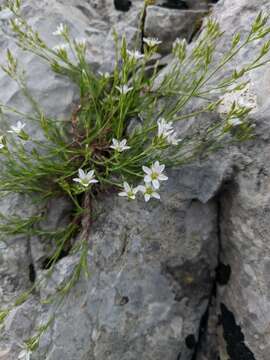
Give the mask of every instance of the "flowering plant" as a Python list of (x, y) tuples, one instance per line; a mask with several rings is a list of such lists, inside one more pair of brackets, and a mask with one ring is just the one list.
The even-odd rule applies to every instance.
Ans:
[[(67, 121), (60, 122), (50, 118), (38, 106), (31, 95), (24, 91), (25, 96), (36, 106), (30, 119), (38, 124), (44, 136), (45, 142), (29, 136), (27, 121), (29, 115), (12, 125), (8, 131), (0, 135), (0, 156), (3, 169), (0, 176), (0, 192), (4, 195), (11, 193), (38, 195), (42, 202), (63, 194), (69, 197), (74, 205), (71, 223), (64, 229), (47, 234), (57, 239), (57, 249), (49, 264), (50, 269), (59, 258), (63, 247), (84, 225), (92, 199), (97, 198), (100, 192), (112, 189), (128, 201), (133, 201), (140, 196), (145, 201), (159, 201), (162, 197), (162, 189), (168, 177), (164, 168), (180, 166), (201, 156), (207, 156), (214, 151), (234, 142), (246, 140), (252, 136), (253, 126), (247, 116), (253, 108), (233, 100), (228, 109), (217, 115), (227, 93), (243, 91), (246, 85), (244, 75), (267, 62), (265, 58), (270, 48), (270, 42), (265, 42), (256, 57), (242, 68), (228, 73), (225, 78), (220, 79), (218, 75), (244, 47), (264, 38), (270, 31), (267, 25), (267, 16), (259, 14), (252, 25), (250, 33), (242, 40), (239, 33), (233, 37), (231, 46), (220, 59), (215, 59), (215, 51), (223, 35), (216, 21), (209, 19), (198, 42), (189, 48), (185, 40), (176, 40), (173, 47), (174, 61), (166, 72), (160, 74), (156, 53), (161, 42), (157, 39), (143, 38), (143, 53), (136, 49), (128, 48), (125, 37), (120, 40), (115, 34), (116, 51), (114, 68), (111, 73), (94, 72), (87, 62), (87, 41), (83, 39), (73, 39), (66, 24), (60, 24), (52, 34), (62, 42), (50, 49), (20, 14), (20, 0), (9, 1), (9, 7), (14, 15), (11, 26), (17, 38), (17, 43), (23, 50), (32, 52), (46, 61), (54, 72), (68, 78), (79, 86), (80, 99), (77, 109)], [(38, 215), (27, 219), (2, 216), (1, 234), (32, 233), (40, 235), (39, 224), (45, 215)], [(1, 65), (2, 69), (25, 90), (26, 84), (16, 58), (8, 51), (6, 65)], [(87, 267), (85, 237), (79, 247), (75, 242), (75, 248), (81, 251), (80, 261), (70, 282), (62, 289), (64, 293), (72, 286), (82, 270)], [(211, 113), (216, 114), (216, 119), (201, 124), (200, 116)], [(200, 99), (198, 110), (188, 112), (188, 106), (193, 99)], [(183, 121), (192, 122), (193, 126), (185, 133), (180, 129)], [(2, 112), (8, 115), (14, 109), (2, 104)], [(5, 309), (2, 319), (9, 313)], [(74, 57), (68, 56), (70, 49)]]

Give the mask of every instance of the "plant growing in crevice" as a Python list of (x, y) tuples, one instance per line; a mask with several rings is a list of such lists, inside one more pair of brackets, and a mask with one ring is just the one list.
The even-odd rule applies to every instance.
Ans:
[[(56, 241), (56, 250), (48, 265), (50, 272), (59, 258), (66, 243), (81, 232), (71, 251), (80, 253), (79, 260), (70, 279), (59, 291), (64, 296), (78, 280), (82, 272), (88, 275), (87, 254), (87, 241), (93, 216), (92, 204), (101, 192), (112, 190), (131, 201), (139, 197), (147, 201), (157, 201), (161, 197), (160, 192), (166, 181), (165, 167), (177, 167), (205, 156), (229, 144), (249, 139), (252, 135), (253, 125), (247, 117), (253, 108), (234, 100), (226, 110), (214, 120), (201, 123), (200, 118), (203, 114), (217, 113), (222, 105), (225, 94), (236, 94), (248, 86), (243, 76), (269, 61), (266, 57), (270, 48), (270, 41), (265, 42), (253, 59), (243, 67), (228, 73), (225, 78), (219, 79), (220, 73), (239, 53), (243, 48), (266, 37), (270, 32), (267, 22), (268, 17), (260, 13), (256, 18), (249, 33), (245, 37), (237, 34), (233, 37), (231, 46), (220, 59), (215, 59), (216, 49), (223, 35), (217, 22), (211, 19), (207, 21), (200, 39), (190, 49), (184, 40), (176, 40), (172, 49), (175, 59), (168, 71), (161, 76), (159, 72), (159, 62), (154, 59), (160, 43), (158, 39), (143, 39), (143, 52), (128, 48), (125, 37), (121, 39), (115, 34), (115, 61), (113, 73), (94, 73), (87, 60), (87, 42), (83, 39), (73, 39), (66, 24), (60, 24), (53, 34), (62, 42), (53, 48), (48, 47), (37, 32), (31, 28), (20, 12), (21, 0), (10, 1), (8, 6), (14, 15), (11, 25), (19, 47), (25, 51), (30, 51), (45, 61), (55, 73), (67, 77), (77, 85), (80, 96), (78, 106), (69, 119), (62, 121), (48, 117), (28, 91), (24, 75), (14, 55), (8, 50), (6, 65), (1, 65), (2, 70), (18, 83), (33, 109), (32, 114), (26, 114), (5, 104), (1, 104), (3, 119), (13, 112), (20, 117), (20, 122), (10, 125), (10, 130), (1, 133), (0, 142), (1, 171), (0, 180), (0, 191), (3, 196), (14, 193), (27, 195), (44, 204), (51, 199), (63, 195), (69, 197), (74, 206), (71, 222), (65, 227), (55, 231), (43, 230), (39, 225), (46, 214), (40, 213), (25, 219), (1, 214), (0, 232), (4, 235), (25, 234), (48, 237)], [(42, 140), (34, 138), (28, 131), (29, 122), (37, 123), (43, 136)], [(179, 136), (181, 122), (193, 121), (188, 132)], [(194, 98), (198, 99), (200, 104), (197, 110), (189, 112), (187, 107)], [(38, 336), (35, 341), (27, 343), (30, 352), (38, 346)], [(0, 321), (8, 315), (12, 306), (0, 313)], [(47, 327), (39, 331), (41, 336)], [(198, 119), (199, 127), (193, 119)]]

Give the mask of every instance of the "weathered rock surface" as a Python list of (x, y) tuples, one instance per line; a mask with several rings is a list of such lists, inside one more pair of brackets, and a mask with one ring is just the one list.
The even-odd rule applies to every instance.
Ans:
[(200, 10), (172, 10), (164, 7), (164, 8), (157, 6), (148, 6), (147, 8), (144, 31), (144, 35), (147, 37), (152, 37), (160, 39), (162, 43), (159, 47), (159, 52), (163, 54), (167, 54), (171, 51), (173, 42), (177, 38), (183, 38), (189, 41), (196, 30), (200, 29), (201, 20), (206, 11)]
[[(100, 199), (100, 205), (96, 210), (101, 214), (92, 229), (89, 239), (91, 250), (89, 255), (90, 273), (89, 280), (78, 285), (61, 308), (53, 326), (53, 331), (44, 336), (43, 351), (47, 351), (47, 359), (106, 359), (116, 360), (121, 359), (131, 360), (140, 356), (146, 359), (175, 359), (182, 353), (182, 359), (191, 359), (194, 352), (185, 345), (185, 338), (192, 334), (197, 339), (200, 320), (206, 309), (212, 286), (217, 257), (216, 210), (215, 205), (212, 201), (205, 205), (187, 196), (179, 181), (174, 179), (182, 174), (176, 172), (169, 185), (169, 190), (164, 193), (162, 203), (149, 206), (139, 201), (135, 203), (123, 202), (116, 196)], [(55, 284), (63, 280), (58, 272), (66, 265), (73, 266), (67, 258), (60, 261), (52, 280)], [(45, 354), (40, 352), (40, 359)]]
[[(252, 89), (257, 96), (257, 111), (251, 115), (257, 126), (255, 139), (239, 149), (245, 157), (246, 164), (236, 163), (235, 165), (238, 170), (233, 180), (220, 197), (220, 228), (221, 244), (220, 261), (231, 270), (227, 280), (228, 284), (219, 286), (218, 291), (219, 310), (221, 325), (220, 337), (221, 341), (220, 349), (221, 359), (265, 360), (269, 358), (270, 345), (269, 320), (269, 252), (269, 164), (269, 148), (270, 144), (269, 129), (269, 95), (268, 84), (270, 77), (270, 66), (268, 65), (261, 69), (253, 72), (250, 77)], [(215, 10), (215, 15), (226, 34), (222, 48), (228, 46), (229, 36), (238, 31), (243, 34), (249, 31), (251, 23), (260, 11), (270, 12), (270, 6), (269, 1), (250, 1), (242, 0), (233, 3), (225, 0), (218, 4)], [(237, 64), (244, 64), (249, 59), (255, 58), (254, 46), (241, 54)]]
[[(205, 179), (202, 168), (189, 167), (180, 175), (175, 173), (162, 203), (149, 207), (140, 202), (131, 205), (113, 197), (100, 200), (102, 213), (90, 236), (91, 250), (89, 257), (91, 275), (88, 281), (80, 282), (59, 310), (55, 309), (58, 314), (53, 326), (41, 340), (40, 351), (32, 358), (53, 360), (62, 359), (134, 359), (140, 356), (146, 359), (177, 358), (182, 354), (182, 359), (191, 359), (194, 351), (186, 346), (185, 338), (191, 335), (197, 340), (200, 320), (206, 309), (211, 291), (217, 256), (216, 211), (214, 201), (204, 205), (199, 201), (198, 183), (189, 183), (189, 174), (201, 174), (201, 185), (213, 193), (219, 185), (219, 176), (211, 184)], [(139, 17), (139, 6), (133, 3), (129, 19), (125, 19), (122, 12), (117, 12), (109, 2), (103, 6), (98, 2), (89, 3), (85, 1), (41, 3), (32, 1), (25, 4), (24, 11), (33, 25), (37, 27), (47, 42), (53, 46), (59, 41), (51, 35), (58, 23), (64, 22), (71, 26), (72, 33), (77, 37), (87, 37), (93, 33), (89, 42), (89, 61), (95, 66), (103, 65), (105, 56), (110, 68), (113, 57), (112, 47), (106, 47), (106, 40), (111, 45), (110, 28), (116, 23), (119, 31), (123, 31), (124, 27), (131, 42), (136, 36), (136, 27)], [(49, 285), (39, 287), (41, 292), (13, 311), (7, 319), (4, 334), (0, 341), (1, 356), (6, 356), (11, 360), (16, 359), (23, 343), (49, 317), (48, 306), (42, 306), (37, 303), (54, 292), (57, 286), (68, 278), (77, 260), (70, 256), (61, 260)], [(20, 293), (30, 288), (34, 279), (29, 272), (35, 271), (37, 279), (41, 279), (43, 275), (42, 265), (49, 252), (44, 239), (20, 237), (12, 240), (13, 246), (7, 245), (3, 254), (0, 270), (3, 281), (1, 285), (3, 296), (1, 300), (2, 306), (7, 305)], [(48, 115), (63, 118), (69, 117), (76, 100), (77, 89), (71, 86), (67, 80), (58, 78), (51, 73), (47, 66), (31, 55), (23, 55), (24, 68), (32, 70), (28, 75), (29, 88)], [(1, 98), (4, 103), (18, 107), (26, 112), (31, 111), (18, 89), (5, 75), (1, 74), (0, 83), (5, 92)], [(7, 25), (12, 15), (6, 9), (0, 13), (2, 25), (2, 48), (8, 47), (21, 58), (20, 51), (16, 49)], [(51, 222), (43, 226), (59, 226), (69, 205), (56, 200), (51, 206)], [(6, 213), (16, 211), (21, 217), (32, 208), (24, 201), (13, 203), (3, 201)], [(32, 136), (40, 136), (36, 128), (27, 128)], [(8, 117), (7, 122), (14, 121), (14, 117)], [(181, 184), (180, 177), (187, 178)]]
[[(234, 174), (225, 189), (220, 188), (221, 192), (218, 197), (219, 209), (218, 216), (220, 248), (219, 255), (220, 266), (222, 269), (216, 279), (218, 284), (217, 293), (216, 311), (211, 308), (212, 314), (209, 325), (210, 331), (202, 341), (206, 341), (206, 345), (197, 352), (198, 359), (212, 359), (213, 347), (218, 348), (219, 355), (222, 360), (265, 360), (269, 358), (269, 290), (268, 272), (269, 268), (269, 235), (268, 215), (269, 201), (268, 189), (269, 177), (268, 155), (269, 151), (269, 106), (268, 85), (270, 74), (270, 66), (268, 65), (261, 69), (257, 70), (250, 74), (251, 90), (257, 96), (257, 109), (250, 115), (256, 126), (256, 139), (238, 148), (240, 152), (233, 160)], [(229, 1), (224, 0), (219, 2), (214, 11), (213, 15), (218, 20), (225, 35), (219, 46), (220, 56), (230, 45), (230, 40), (235, 33), (239, 32), (243, 35), (249, 32), (251, 24), (260, 11), (270, 12), (269, 1), (256, 1), (250, 2), (243, 0), (233, 4)], [(239, 56), (232, 64), (231, 69), (239, 68), (256, 56), (257, 44), (241, 52)], [(214, 321), (217, 333), (212, 332)], [(214, 341), (219, 335), (219, 345)], [(220, 318), (217, 322), (217, 313)]]
[[(45, 2), (24, 0), (23, 11), (32, 25), (40, 31), (41, 35), (49, 45), (53, 46), (62, 41), (51, 34), (61, 22), (65, 23), (70, 26), (73, 36), (80, 38), (86, 38), (90, 63), (99, 67), (108, 61), (111, 67), (111, 60), (113, 56), (112, 48), (105, 47), (110, 36), (109, 32), (113, 24), (118, 23), (119, 28), (126, 26), (131, 39), (135, 38), (140, 9), (138, 3), (133, 6), (130, 12), (130, 18), (125, 23), (123, 14), (115, 10), (114, 6), (109, 1), (101, 7), (100, 2), (76, 1), (52, 1)], [(48, 66), (31, 54), (21, 52), (16, 46), (8, 25), (12, 15), (10, 11), (4, 8), (0, 13), (0, 32), (1, 62), (5, 64), (5, 51), (8, 47), (20, 60), (20, 64), (27, 70), (27, 81), (29, 90), (48, 115), (60, 119), (70, 118), (72, 109), (76, 106), (77, 90), (70, 82), (53, 74)], [(32, 287), (34, 278), (33, 272), (39, 272), (50, 253), (48, 249), (52, 247), (50, 240), (46, 243), (42, 240), (35, 238), (30, 239), (24, 236), (18, 236), (9, 239), (5, 238), (0, 244), (1, 249), (0, 262), (0, 305), (1, 309), (11, 305), (18, 296)], [(6, 333), (0, 337), (0, 356), (7, 360), (17, 359), (17, 355), (23, 343), (33, 332), (38, 306), (27, 302), (21, 306), (11, 314), (7, 322)], [(2, 71), (0, 75), (1, 102), (7, 105), (17, 107), (27, 114), (32, 111), (30, 104), (22, 96), (15, 82), (11, 81)], [(13, 197), (2, 201), (0, 206), (3, 213), (26, 217), (35, 213), (36, 207), (23, 197)], [(67, 215), (70, 205), (56, 199), (51, 205), (51, 222), (43, 226), (59, 226)], [(1, 119), (1, 132), (5, 130), (18, 119), (12, 114)], [(30, 121), (27, 125), (27, 131), (31, 136), (40, 137), (40, 132)], [(23, 318), (27, 312), (27, 323)], [(25, 331), (20, 330), (25, 326)]]
[[(268, 85), (270, 78), (269, 66), (251, 75), (252, 87), (258, 98), (257, 111), (251, 115), (257, 126), (257, 139), (242, 146), (235, 154), (217, 155), (209, 162), (192, 164), (169, 174), (171, 179), (162, 193), (162, 202), (146, 205), (141, 201), (131, 203), (123, 201), (114, 195), (100, 198), (96, 210), (101, 215), (92, 227), (89, 239), (90, 248), (89, 252), (90, 276), (88, 280), (81, 280), (59, 308), (39, 304), (67, 279), (78, 259), (73, 256), (67, 256), (59, 261), (49, 284), (40, 286), (40, 292), (12, 312), (7, 319), (4, 333), (0, 340), (0, 360), (16, 360), (23, 341), (35, 333), (35, 329), (55, 312), (57, 316), (51, 328), (42, 337), (39, 351), (31, 356), (37, 360), (134, 360), (138, 358), (145, 360), (217, 360), (217, 352), (222, 360), (268, 360), (270, 351), (269, 312), (270, 303), (269, 280), (270, 263), (269, 258), (269, 156), (270, 150)], [(43, 2), (26, 0), (25, 12), (49, 44), (54, 45), (59, 41), (51, 35), (60, 21), (69, 24), (75, 37), (87, 37), (90, 63), (97, 69), (110, 70), (113, 58), (112, 27), (126, 32), (129, 43), (134, 44), (142, 1), (133, 1), (128, 10), (116, 9), (113, 1), (60, 0)], [(0, 269), (0, 302), (3, 307), (32, 285), (31, 265), (38, 279), (42, 279), (46, 273), (42, 265), (48, 254), (47, 245), (38, 238), (17, 237), (1, 242)], [(31, 55), (23, 55), (24, 67), (31, 70), (28, 75), (29, 88), (50, 116), (67, 118), (76, 102), (77, 90), (67, 80), (58, 78), (42, 63)], [(146, 13), (145, 36), (156, 36), (162, 39), (167, 51), (175, 37), (190, 37), (198, 11), (192, 21), (188, 19), (188, 27), (183, 21), (190, 12), (151, 6)], [(228, 45), (228, 38), (237, 31), (248, 31), (251, 21), (261, 9), (270, 12), (269, 0), (241, 0), (234, 2), (223, 0), (215, 8), (214, 13), (226, 34), (220, 52)], [(0, 99), (7, 104), (17, 106), (27, 112), (31, 109), (22, 98), (16, 86), (1, 72), (0, 80)], [(1, 203), (1, 211), (25, 216), (36, 209), (23, 198), (12, 198)], [(9, 47), (19, 55), (6, 25), (12, 14), (3, 9), (0, 13), (1, 31), (0, 49)], [(43, 226), (58, 226), (65, 220), (70, 204), (57, 200), (51, 206), (51, 221)], [(252, 49), (241, 54), (238, 63), (243, 63), (254, 54)], [(40, 136), (38, 130), (28, 125), (32, 135)], [(190, 1), (188, 7), (193, 8), (197, 3)], [(211, 319), (207, 325), (207, 309)], [(204, 333), (204, 327), (208, 327), (208, 332)], [(223, 189), (224, 180), (228, 182)]]

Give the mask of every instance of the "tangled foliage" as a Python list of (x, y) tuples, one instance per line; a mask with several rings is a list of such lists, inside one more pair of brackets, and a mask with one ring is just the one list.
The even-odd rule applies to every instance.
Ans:
[[(252, 108), (234, 100), (221, 116), (216, 115), (215, 120), (200, 122), (204, 114), (216, 114), (224, 102), (224, 97), (244, 90), (247, 85), (244, 75), (268, 62), (266, 58), (270, 48), (270, 41), (263, 43), (254, 58), (242, 68), (227, 72), (225, 77), (220, 78), (220, 74), (242, 49), (265, 38), (270, 31), (267, 25), (267, 16), (259, 14), (247, 35), (235, 34), (229, 48), (217, 60), (216, 49), (223, 35), (218, 23), (211, 19), (207, 21), (199, 39), (193, 46), (188, 47), (186, 41), (177, 39), (173, 46), (174, 61), (167, 71), (160, 73), (160, 65), (156, 55), (160, 43), (158, 39), (143, 39), (143, 53), (127, 48), (125, 36), (121, 39), (115, 34), (115, 63), (112, 73), (95, 73), (88, 64), (87, 43), (84, 39), (73, 39), (67, 26), (61, 23), (53, 34), (62, 42), (57, 46), (50, 48), (20, 14), (20, 0), (10, 1), (8, 6), (15, 16), (10, 24), (19, 47), (35, 54), (49, 64), (53, 72), (68, 78), (77, 85), (80, 96), (79, 104), (69, 120), (61, 121), (48, 117), (28, 92), (24, 74), (13, 54), (8, 50), (6, 64), (0, 66), (21, 88), (23, 93), (33, 106), (32, 114), (23, 114), (18, 110), (1, 103), (2, 116), (7, 117), (12, 111), (21, 116), (21, 121), (11, 125), (9, 131), (1, 133), (0, 142), (1, 171), (0, 178), (0, 191), (3, 196), (13, 193), (28, 195), (45, 204), (51, 199), (64, 195), (69, 197), (74, 205), (71, 222), (67, 227), (53, 231), (43, 230), (38, 226), (47, 214), (41, 213), (26, 219), (2, 214), (0, 229), (2, 236), (9, 234), (29, 234), (53, 238), (57, 244), (55, 252), (47, 267), (52, 269), (66, 243), (81, 230), (82, 219), (91, 215), (89, 208), (93, 200), (97, 198), (99, 193), (112, 189), (130, 201), (140, 196), (146, 201), (157, 201), (160, 197), (161, 184), (168, 179), (164, 172), (165, 167), (176, 167), (213, 152), (231, 143), (249, 139), (252, 135), (253, 126), (248, 117)], [(83, 270), (87, 274), (87, 237), (80, 236), (81, 240), (75, 243), (73, 251), (80, 251), (80, 257), (71, 279), (61, 290), (64, 295), (76, 282)], [(43, 140), (33, 138), (28, 132), (26, 121), (38, 124), (43, 135)], [(38, 346), (39, 337), (47, 327), (47, 323), (36, 336), (27, 343), (31, 352)], [(181, 122), (192, 122), (188, 131), (180, 136)], [(188, 111), (190, 102), (198, 98), (198, 108), (194, 111)], [(0, 314), (2, 321), (8, 314), (12, 306)]]

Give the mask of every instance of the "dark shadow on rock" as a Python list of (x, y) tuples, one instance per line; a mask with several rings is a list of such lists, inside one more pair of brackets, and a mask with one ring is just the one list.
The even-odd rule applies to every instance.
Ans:
[(116, 9), (117, 10), (126, 12), (129, 11), (130, 8), (132, 4), (130, 0), (114, 0), (114, 5)]
[(230, 279), (231, 275), (231, 269), (230, 265), (226, 265), (221, 262), (218, 265), (217, 269), (216, 267), (216, 280), (218, 284), (218, 285), (223, 286), (227, 285)]
[(185, 340), (186, 345), (188, 349), (192, 349), (191, 350), (195, 348), (197, 343), (196, 340), (195, 335), (193, 334), (191, 334), (187, 336)]
[(226, 306), (226, 305), (222, 303), (220, 304), (221, 314), (221, 322), (223, 329), (223, 335), (226, 343), (228, 355), (230, 356), (229, 360), (256, 360), (253, 354), (249, 348), (248, 348), (244, 342), (244, 335), (239, 325), (237, 325), (234, 315)]
[(163, 3), (162, 4), (161, 6), (163, 7), (175, 9), (188, 9), (188, 7), (185, 1), (179, 0), (168, 0)]

